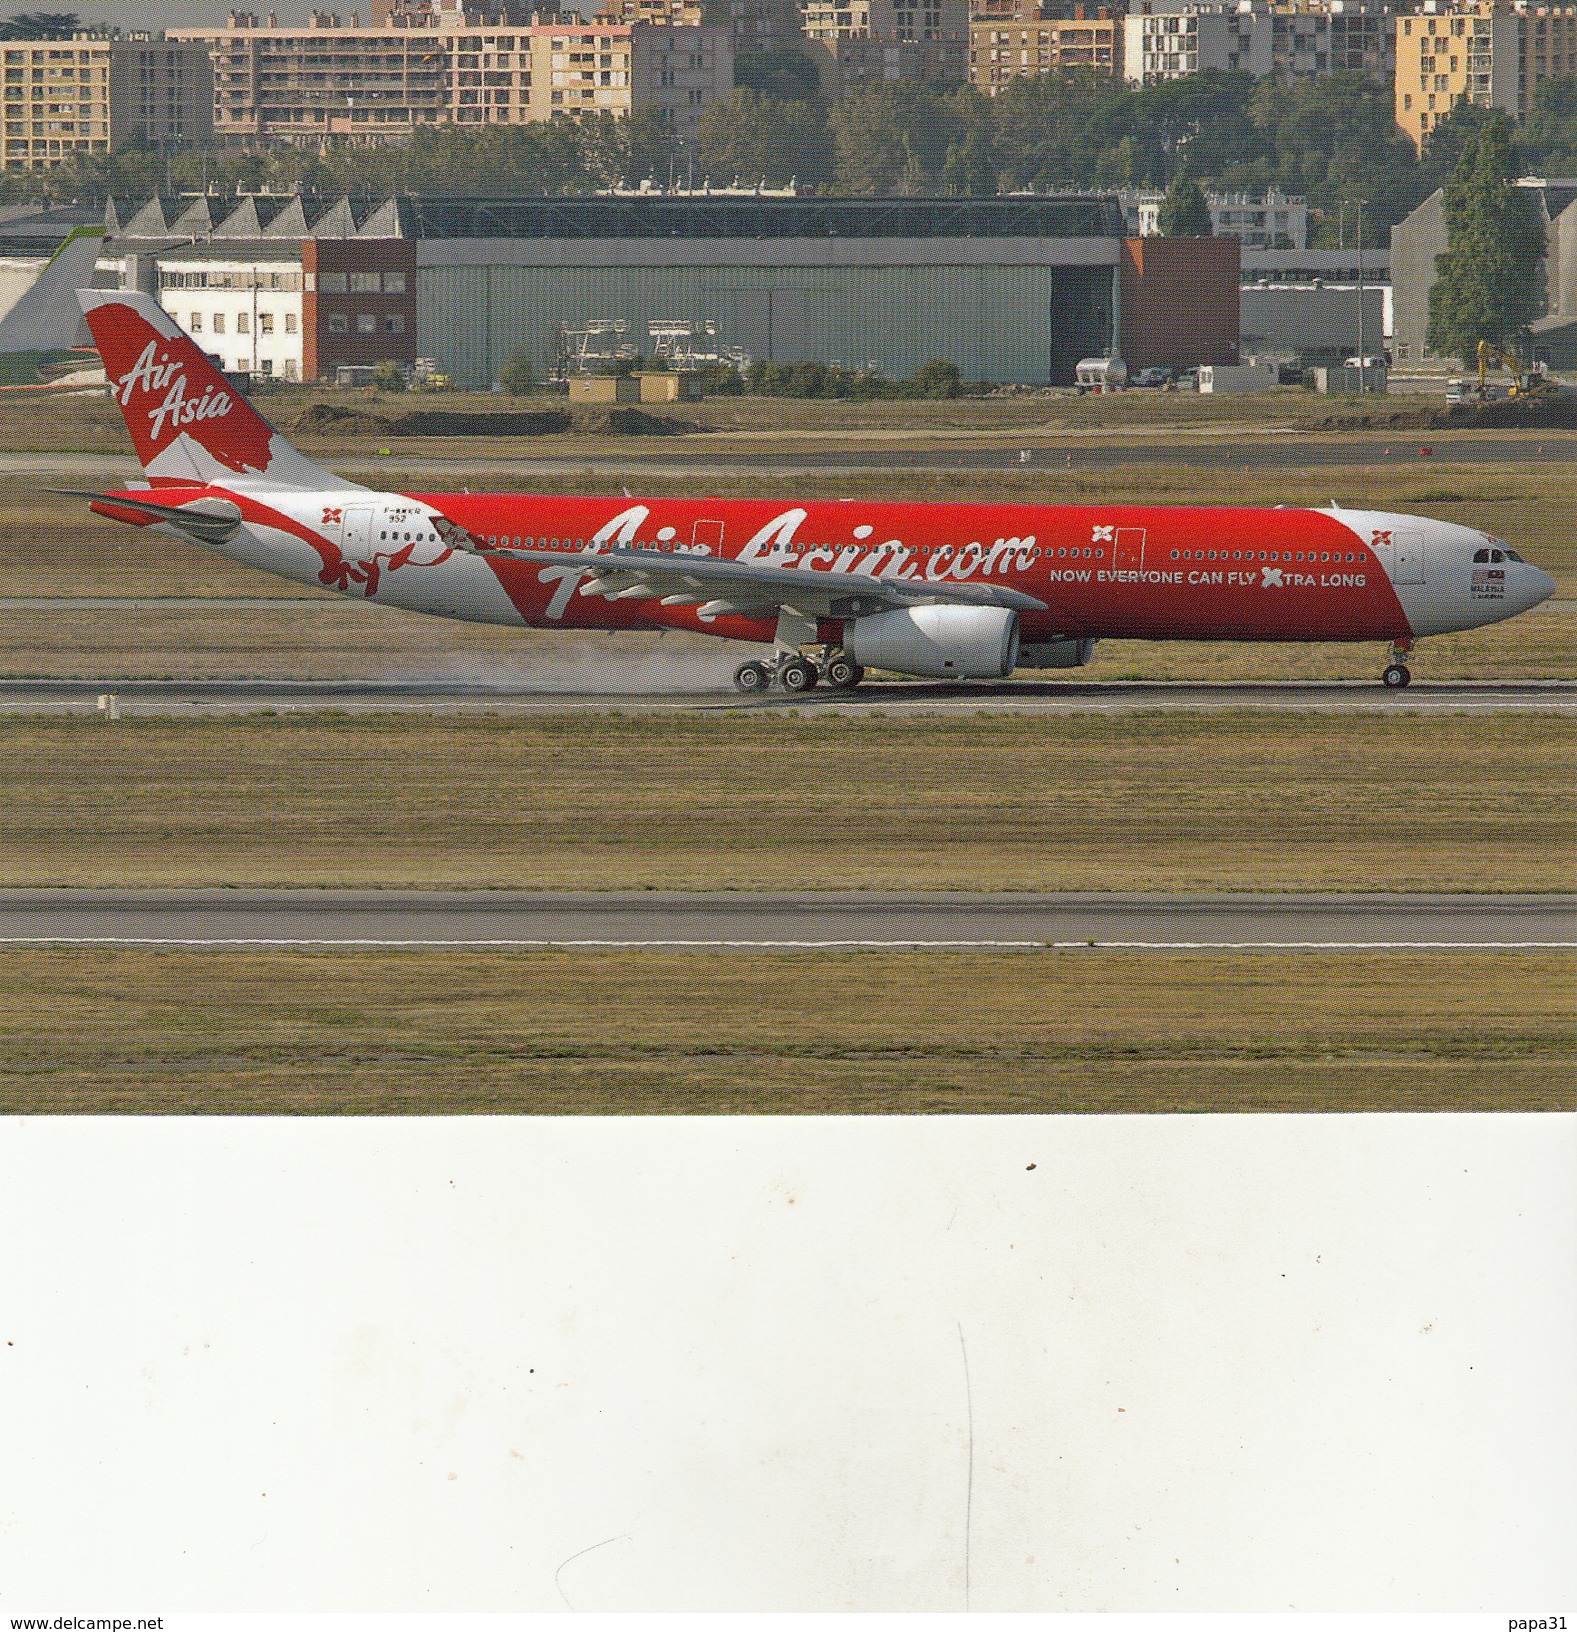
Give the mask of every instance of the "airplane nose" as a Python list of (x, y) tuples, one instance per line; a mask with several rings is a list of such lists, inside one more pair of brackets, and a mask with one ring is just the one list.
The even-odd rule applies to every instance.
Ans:
[(1531, 566), (1528, 570), (1529, 581), (1527, 606), (1531, 607), (1538, 604), (1552, 596), (1556, 588), (1556, 583), (1552, 576), (1542, 570)]

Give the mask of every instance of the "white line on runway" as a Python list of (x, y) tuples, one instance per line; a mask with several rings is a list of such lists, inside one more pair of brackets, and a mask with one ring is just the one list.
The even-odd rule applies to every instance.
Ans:
[(1379, 950), (1577, 950), (1577, 941), (1226, 941), (988, 940), (850, 939), (803, 941), (746, 939), (430, 939), (279, 937), (134, 937), (48, 935), (40, 936), (0, 936), (0, 946), (58, 946), (75, 945), (173, 947), (353, 948), (600, 949), (891, 950), (1036, 950), (1091, 949), (1142, 950), (1315, 950), (1338, 951)]

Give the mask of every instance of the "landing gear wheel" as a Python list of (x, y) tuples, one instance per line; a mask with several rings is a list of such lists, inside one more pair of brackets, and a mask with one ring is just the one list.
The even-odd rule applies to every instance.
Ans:
[(816, 685), (818, 676), (814, 665), (801, 657), (790, 657), (780, 665), (777, 674), (778, 681), (785, 691), (791, 693), (806, 693)]
[(823, 676), (827, 684), (836, 690), (851, 690), (859, 685), (864, 675), (863, 668), (845, 655), (840, 654), (833, 657), (826, 665)]
[(772, 672), (767, 664), (752, 660), (741, 664), (735, 671), (734, 682), (737, 690), (746, 694), (759, 694), (765, 692), (771, 684)]
[(1382, 676), (1382, 683), (1388, 689), (1403, 689), (1410, 683), (1411, 677), (1410, 670), (1404, 665), (1397, 663), (1392, 663), (1384, 669)]

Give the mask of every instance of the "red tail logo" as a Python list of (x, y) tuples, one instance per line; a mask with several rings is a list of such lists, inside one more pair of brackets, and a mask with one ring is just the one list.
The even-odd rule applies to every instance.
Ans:
[(228, 384), (212, 362), (174, 322), (142, 295), (102, 296), (86, 308), (88, 321), (141, 461), (150, 474), (188, 474), (183, 470), (154, 471), (154, 462), (184, 436), (218, 464), (235, 473), (268, 473), (278, 451), (271, 428)]

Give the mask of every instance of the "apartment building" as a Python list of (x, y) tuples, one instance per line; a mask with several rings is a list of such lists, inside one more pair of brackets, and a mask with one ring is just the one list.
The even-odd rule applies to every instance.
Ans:
[(307, 28), (283, 28), (252, 13), (233, 13), (226, 28), (172, 30), (174, 36), (205, 45), (213, 57), (213, 131), (219, 138), (245, 142), (266, 138), (310, 146), (335, 141), (372, 146), (406, 137), (423, 125), (519, 124), (600, 110), (622, 115), (651, 106), (682, 133), (691, 130), (706, 108), (732, 90), (732, 56), (727, 29), (640, 23), (582, 23), (577, 15), (493, 8), (484, 11), (409, 4), (390, 11), (382, 26), (342, 25), (337, 14), (315, 13)]
[(735, 57), (759, 51), (777, 50), (797, 46), (804, 39), (798, 0), (608, 0), (597, 14), (597, 21), (695, 26), (727, 27)]
[(137, 137), (156, 143), (208, 141), (212, 133), (212, 84), (208, 54), (203, 48), (144, 35), (112, 36), (84, 32), (68, 40), (6, 40), (3, 45), (4, 96), (0, 101), (0, 152), (6, 169), (50, 169), (76, 153), (107, 153)]
[(817, 0), (803, 0), (802, 13), (805, 38), (825, 57), (831, 71), (823, 77), (840, 93), (868, 83), (919, 80), (939, 85), (962, 84), (967, 76), (969, 41), (969, 0)]
[(1491, 0), (1464, 5), (1441, 4), (1439, 0), (1427, 0), (1419, 13), (1399, 19), (1396, 39), (1395, 112), (1397, 124), (1420, 149), (1439, 120), (1459, 101), (1499, 108), (1519, 120), (1527, 116), (1537, 85), (1546, 78), (1577, 74), (1577, 5), (1539, 5)]
[(1255, 75), (1302, 76), (1354, 71), (1388, 80), (1396, 63), (1396, 22), (1387, 0), (1299, 0), (1299, 4), (1265, 0), (1142, 0), (1124, 21), (1124, 77), (1133, 83), (1152, 83), (1212, 69), (1249, 72)]
[(1123, 19), (1104, 7), (1087, 15), (1081, 5), (1070, 18), (981, 19), (977, 14), (970, 23), (968, 82), (992, 96), (1014, 79), (1076, 70), (1111, 76), (1121, 75), (1123, 40)]

